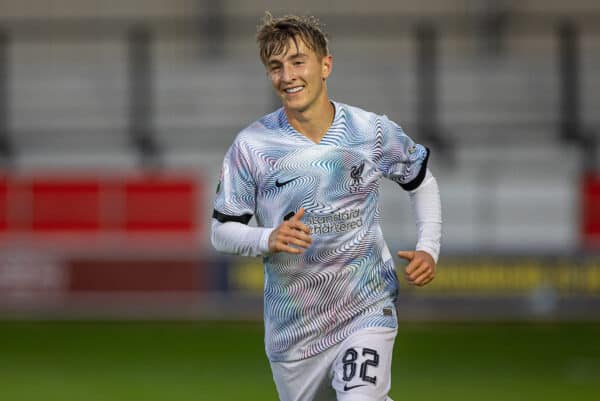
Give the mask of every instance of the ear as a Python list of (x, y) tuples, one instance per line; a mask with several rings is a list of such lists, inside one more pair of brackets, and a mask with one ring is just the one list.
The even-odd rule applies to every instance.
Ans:
[(325, 56), (324, 56), (321, 63), (322, 65), (322, 75), (323, 81), (327, 79), (331, 73), (333, 65), (333, 58), (331, 55), (327, 55)]

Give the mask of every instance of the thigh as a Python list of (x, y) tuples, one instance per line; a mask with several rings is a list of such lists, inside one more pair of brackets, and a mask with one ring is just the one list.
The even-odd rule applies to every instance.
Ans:
[(315, 356), (303, 360), (287, 362), (270, 362), (274, 381), (276, 386), (280, 401), (336, 401), (336, 393), (331, 387), (331, 366), (336, 356), (335, 347)]
[(389, 399), (387, 395), (391, 386), (391, 370), (393, 346), (397, 330), (393, 328), (375, 327), (361, 330), (352, 335), (342, 343), (332, 367), (333, 373), (332, 386), (337, 394), (337, 401), (385, 401)]

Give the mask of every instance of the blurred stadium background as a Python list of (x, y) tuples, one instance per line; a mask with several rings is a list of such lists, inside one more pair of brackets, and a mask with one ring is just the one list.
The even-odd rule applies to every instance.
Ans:
[[(328, 84), (332, 98), (386, 115), (401, 124), (409, 135), (432, 148), (432, 168), (441, 187), (444, 216), (443, 252), (436, 281), (422, 290), (404, 286), (399, 301), (400, 330), (392, 396), (396, 399), (443, 400), (593, 400), (600, 394), (600, 171), (598, 160), (600, 118), (600, 3), (592, 0), (446, 0), (362, 1), (122, 0), (118, 2), (83, 0), (2, 0), (0, 12), (0, 400), (241, 400), (276, 399), (262, 347), (262, 269), (260, 259), (228, 257), (213, 252), (208, 239), (212, 201), (223, 155), (239, 129), (278, 106), (257, 55), (254, 33), (264, 11), (318, 15), (330, 33), (335, 70)], [(410, 249), (415, 243), (415, 229), (406, 197), (392, 183), (383, 183), (383, 226), (390, 249)]]

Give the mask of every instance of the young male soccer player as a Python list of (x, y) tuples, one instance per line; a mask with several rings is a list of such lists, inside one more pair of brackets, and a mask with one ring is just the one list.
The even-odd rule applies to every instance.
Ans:
[[(405, 275), (409, 282), (421, 286), (432, 281), (440, 246), (441, 228), (441, 209), (437, 183), (427, 168), (429, 151), (406, 136), (400, 127), (385, 117), (334, 101), (328, 97), (326, 81), (332, 70), (332, 57), (328, 52), (326, 38), (315, 18), (291, 16), (275, 19), (268, 13), (257, 35), (261, 59), (284, 106), (241, 131), (226, 154), (214, 207), (211, 238), (216, 249), (225, 252), (264, 257), (265, 343), (278, 393), (281, 401), (335, 400), (354, 401), (389, 400), (391, 357), (397, 326), (395, 303), (399, 286), (392, 257), (384, 241), (379, 223), (378, 201), (380, 180), (383, 176), (396, 182), (409, 193), (418, 228), (417, 251), (401, 251), (397, 255), (408, 260)], [(246, 226), (253, 215), (258, 227)]]

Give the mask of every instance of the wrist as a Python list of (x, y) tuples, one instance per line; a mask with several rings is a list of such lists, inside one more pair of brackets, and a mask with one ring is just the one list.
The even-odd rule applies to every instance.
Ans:
[(432, 246), (427, 244), (418, 244), (416, 248), (415, 247), (416, 251), (419, 251), (424, 252), (431, 256), (436, 264), (437, 264), (439, 256), (439, 247)]
[(259, 252), (264, 255), (270, 253), (270, 239), (272, 232), (276, 229), (274, 228), (264, 228), (262, 231), (261, 236), (259, 242)]

